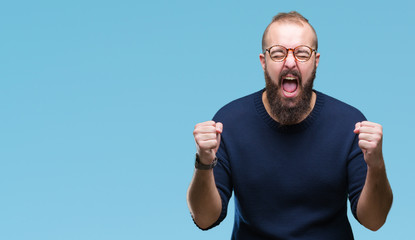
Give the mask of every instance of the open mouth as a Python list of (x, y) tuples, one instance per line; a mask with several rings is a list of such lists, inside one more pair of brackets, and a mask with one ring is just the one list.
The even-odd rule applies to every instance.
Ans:
[(298, 85), (298, 79), (295, 77), (289, 76), (287, 76), (282, 78), (282, 90), (284, 96), (287, 97), (294, 97), (297, 95)]

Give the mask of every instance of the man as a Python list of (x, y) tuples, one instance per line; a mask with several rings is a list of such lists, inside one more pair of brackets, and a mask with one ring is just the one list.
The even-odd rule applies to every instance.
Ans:
[(232, 239), (354, 239), (347, 216), (347, 198), (349, 198), (353, 215), (364, 226), (374, 231), (384, 224), (392, 203), (392, 193), (386, 174), (382, 151), (382, 126), (368, 121), (357, 109), (313, 89), (313, 83), (320, 56), (317, 50), (317, 36), (313, 28), (303, 16), (296, 12), (277, 14), (266, 29), (263, 36), (263, 51), (259, 56), (266, 80), (265, 89), (234, 101), (219, 110), (212, 121), (196, 124), (194, 135), (197, 147), (196, 168), (188, 192), (187, 200), (193, 218), (198, 227), (205, 230), (214, 227), (225, 218), (229, 199), (234, 191), (235, 197), (235, 220)]

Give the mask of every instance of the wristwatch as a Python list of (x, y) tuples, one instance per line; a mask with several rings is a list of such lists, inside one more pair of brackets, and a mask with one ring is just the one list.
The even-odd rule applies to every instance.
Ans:
[(199, 154), (197, 153), (196, 152), (195, 164), (195, 168), (201, 170), (208, 170), (214, 168), (216, 165), (218, 160), (216, 156), (215, 158), (211, 164), (207, 165), (200, 162)]

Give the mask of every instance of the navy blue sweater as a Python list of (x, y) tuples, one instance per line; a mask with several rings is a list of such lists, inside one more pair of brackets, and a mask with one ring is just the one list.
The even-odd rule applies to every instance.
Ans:
[(217, 153), (219, 161), (214, 170), (215, 181), (222, 200), (222, 212), (219, 219), (212, 227), (220, 223), (226, 216), (228, 203), (233, 191), (235, 195), (235, 219), (232, 239), (244, 240), (269, 239), (296, 239), (329, 240), (354, 239), (347, 215), (347, 198), (349, 198), (352, 212), (356, 218), (356, 206), (365, 181), (367, 168), (358, 144), (358, 137), (353, 132), (355, 123), (366, 119), (357, 109), (315, 90), (317, 97), (315, 107), (307, 118), (299, 124), (288, 126), (282, 126), (271, 118), (266, 111), (261, 99), (262, 90), (227, 104), (214, 117), (214, 121), (222, 122), (224, 126), (220, 147)]

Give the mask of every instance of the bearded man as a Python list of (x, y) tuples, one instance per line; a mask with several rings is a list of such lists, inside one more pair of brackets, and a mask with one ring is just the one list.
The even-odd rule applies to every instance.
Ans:
[(353, 107), (313, 89), (313, 84), (320, 57), (316, 32), (305, 17), (296, 12), (277, 14), (263, 33), (262, 52), (259, 56), (264, 73), (266, 85), (264, 89), (229, 103), (217, 112), (212, 121), (197, 124), (193, 133), (197, 148), (194, 176), (188, 190), (187, 201), (193, 220), (199, 228), (206, 230), (218, 225), (226, 216), (228, 203), (233, 191), (235, 195), (235, 220), (232, 239), (354, 239), (347, 215), (347, 198), (354, 216), (366, 228), (376, 231), (384, 224), (392, 203), (392, 191), (387, 178), (382, 151), (382, 126), (366, 120), (362, 113)]

